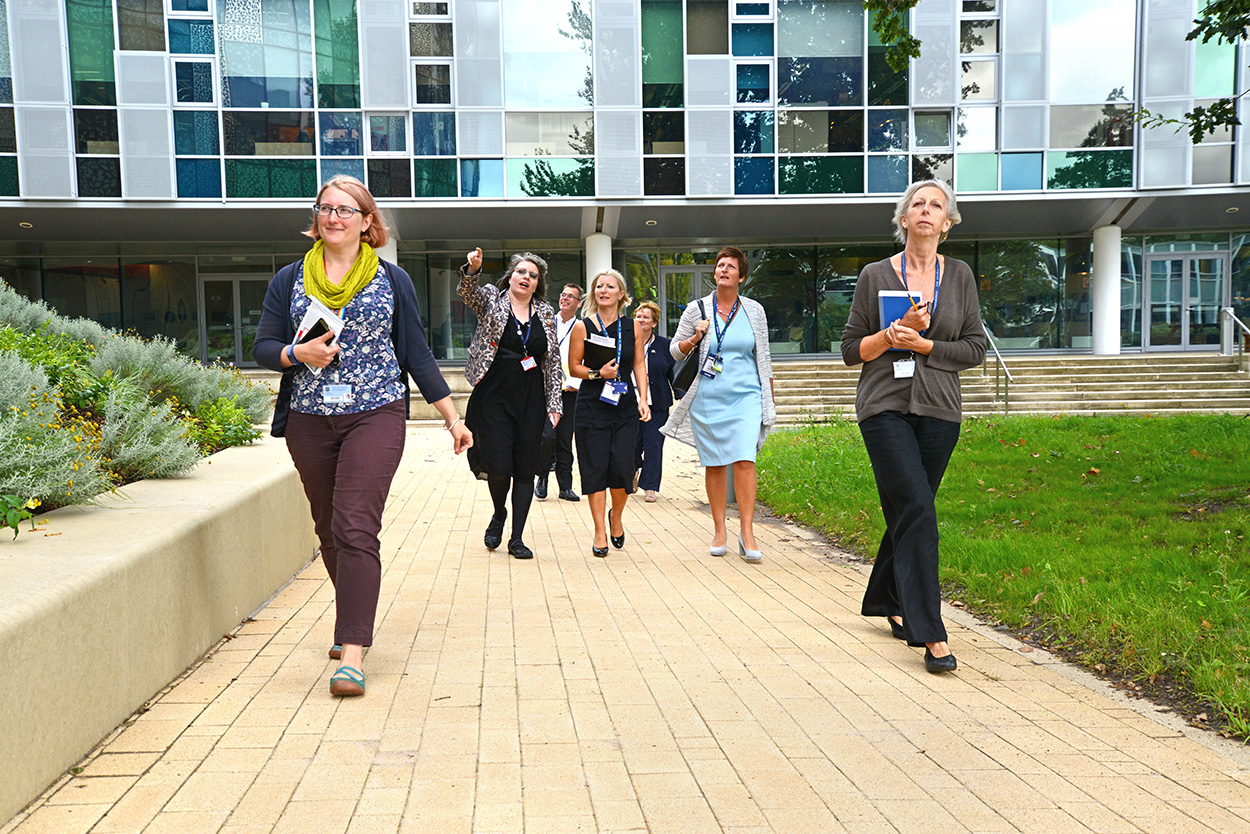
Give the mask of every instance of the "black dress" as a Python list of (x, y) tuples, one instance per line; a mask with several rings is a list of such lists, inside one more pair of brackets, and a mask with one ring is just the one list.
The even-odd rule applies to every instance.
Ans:
[(465, 422), (474, 435), (474, 444), (467, 452), (470, 468), (479, 479), (495, 476), (511, 476), (518, 480), (533, 479), (538, 471), (539, 446), (547, 411), (542, 364), (549, 346), (545, 330), (537, 314), (532, 315), (526, 345), (535, 365), (531, 370), (523, 370), (522, 361), (526, 354), (521, 337), (527, 329), (510, 313), (495, 357), (485, 376), (475, 385), (466, 409)]
[[(626, 382), (628, 389), (615, 406), (600, 399), (606, 380), (584, 380), (579, 387), (575, 412), (575, 440), (583, 495), (607, 490), (632, 488), (635, 449), (639, 420), (638, 404), (631, 377), (634, 361), (635, 336), (632, 318), (622, 316), (606, 327), (606, 336), (615, 340), (619, 332), (622, 339), (618, 378)], [(600, 334), (596, 317), (583, 318), (588, 334)]]

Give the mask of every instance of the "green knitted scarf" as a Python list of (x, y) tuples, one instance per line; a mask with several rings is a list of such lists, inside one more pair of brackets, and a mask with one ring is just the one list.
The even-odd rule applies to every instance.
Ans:
[(337, 286), (329, 280), (326, 274), (324, 258), (324, 244), (322, 240), (317, 240), (304, 258), (304, 279), (306, 294), (318, 299), (334, 310), (345, 307), (359, 291), (366, 287), (377, 273), (379, 259), (374, 249), (362, 240), (356, 260)]

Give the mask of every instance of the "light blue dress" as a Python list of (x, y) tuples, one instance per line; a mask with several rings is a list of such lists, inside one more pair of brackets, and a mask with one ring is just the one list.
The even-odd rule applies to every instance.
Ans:
[[(740, 310), (730, 324), (720, 348), (723, 370), (713, 378), (700, 378), (689, 412), (696, 447), (702, 466), (723, 466), (739, 461), (755, 461), (763, 410), (762, 390), (755, 358), (755, 337), (748, 317)], [(710, 327), (705, 337), (713, 339), (709, 351), (716, 351), (715, 333)]]

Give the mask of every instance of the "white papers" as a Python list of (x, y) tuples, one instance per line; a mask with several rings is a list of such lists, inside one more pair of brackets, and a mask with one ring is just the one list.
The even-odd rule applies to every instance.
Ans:
[[(297, 329), (294, 343), (300, 344), (322, 336), (327, 332), (333, 332), (334, 338), (331, 342), (337, 339), (344, 326), (344, 321), (340, 316), (318, 299), (310, 296), (309, 305)], [(315, 375), (319, 375), (323, 369), (309, 365), (309, 370)]]

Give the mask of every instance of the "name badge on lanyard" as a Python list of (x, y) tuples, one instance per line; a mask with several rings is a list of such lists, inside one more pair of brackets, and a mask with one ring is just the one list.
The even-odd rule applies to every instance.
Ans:
[(324, 404), (344, 404), (353, 402), (353, 386), (349, 384), (327, 384), (322, 387), (322, 399)]
[(523, 332), (520, 323), (516, 318), (514, 313), (513, 318), (516, 325), (517, 332), (525, 355), (520, 361), (522, 369), (527, 372), (537, 368), (537, 363), (535, 358), (529, 355), (528, 345), (528, 341), (532, 331), (532, 327), (534, 319), (533, 304), (532, 298), (529, 303), (529, 317)]
[(627, 390), (626, 384), (621, 380), (609, 380), (604, 383), (600, 396), (600, 400), (611, 405), (619, 405), (621, 397)]
[(916, 363), (914, 358), (911, 357), (895, 361), (893, 365), (894, 373), (894, 378), (901, 379), (913, 378), (915, 373)]

